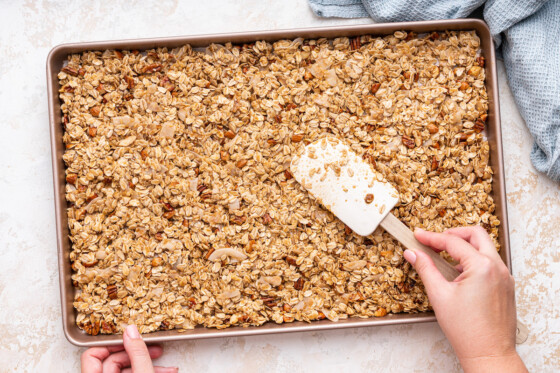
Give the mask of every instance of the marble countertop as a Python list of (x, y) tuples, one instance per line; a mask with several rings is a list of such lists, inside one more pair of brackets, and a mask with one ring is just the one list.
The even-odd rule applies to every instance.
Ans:
[[(371, 23), (368, 19), (353, 20), (319, 19), (313, 15), (305, 0), (264, 1), (260, 0), (225, 0), (181, 2), (177, 0), (113, 1), (27, 1), (2, 1), (0, 16), (0, 112), (2, 116), (0, 154), (0, 239), (2, 250), (0, 260), (0, 372), (67, 372), (79, 370), (79, 357), (83, 349), (73, 346), (65, 339), (62, 329), (56, 254), (54, 210), (46, 92), (45, 63), (48, 52), (57, 44), (70, 42), (293, 28), (347, 24)], [(178, 365), (182, 371), (225, 371), (237, 372), (288, 371), (292, 372), (315, 371), (437, 371), (454, 372), (461, 371), (451, 347), (436, 323), (395, 326), (171, 343), (165, 344), (165, 353), (158, 363), (162, 365)], [(517, 283), (518, 315), (530, 328), (530, 338), (517, 349), (531, 371), (551, 372), (560, 370), (560, 186), (535, 171), (528, 160), (532, 140), (515, 105), (506, 80), (503, 64), (498, 63), (513, 270)]]

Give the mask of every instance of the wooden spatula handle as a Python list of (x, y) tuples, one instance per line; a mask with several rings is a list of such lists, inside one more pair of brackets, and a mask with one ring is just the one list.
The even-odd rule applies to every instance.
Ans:
[[(422, 251), (431, 257), (436, 267), (448, 281), (453, 281), (460, 273), (450, 264), (438, 254), (428, 247), (416, 240), (413, 233), (410, 229), (391, 213), (389, 213), (380, 224), (384, 229), (408, 249)], [(527, 327), (517, 319), (516, 343), (520, 344), (526, 341), (529, 333)]]
[(452, 281), (461, 273), (438, 254), (428, 247), (419, 242), (414, 236), (413, 232), (397, 218), (393, 214), (389, 213), (382, 221), (380, 225), (390, 234), (404, 246), (408, 249), (415, 251), (421, 251), (427, 254), (433, 261), (436, 267), (448, 281)]

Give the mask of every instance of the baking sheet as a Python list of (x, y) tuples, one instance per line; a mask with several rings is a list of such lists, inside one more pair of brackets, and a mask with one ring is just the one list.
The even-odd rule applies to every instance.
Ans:
[[(117, 49), (142, 50), (160, 47), (174, 48), (186, 44), (196, 47), (204, 47), (212, 43), (229, 43), (240, 44), (263, 40), (272, 42), (281, 39), (293, 39), (299, 37), (310, 39), (360, 36), (369, 34), (379, 36), (390, 34), (397, 30), (412, 31), (417, 33), (450, 30), (475, 30), (480, 38), (482, 54), (486, 60), (486, 83), (489, 105), (487, 125), (487, 135), (490, 147), (490, 165), (494, 171), (492, 195), (496, 205), (496, 215), (502, 223), (499, 227), (500, 255), (510, 270), (511, 266), (507, 212), (502, 150), (497, 78), (494, 47), (489, 29), (483, 21), (476, 19), (463, 19), (459, 20), (449, 20), (316, 28), (268, 31), (146, 39), (76, 43), (59, 45), (52, 49), (47, 58), (47, 78), (49, 115), (53, 172), (60, 289), (63, 327), (65, 335), (71, 343), (80, 346), (100, 346), (122, 344), (121, 335), (89, 335), (79, 329), (75, 322), (77, 314), (73, 306), (74, 290), (71, 280), (72, 271), (69, 256), (72, 247), (68, 235), (65, 193), (65, 168), (62, 156), (64, 151), (63, 136), (61, 104), (58, 96), (59, 86), (57, 75), (69, 54), (93, 50)], [(351, 318), (334, 323), (328, 320), (316, 321), (311, 323), (299, 322), (276, 324), (272, 322), (256, 327), (232, 327), (225, 329), (213, 329), (200, 327), (184, 332), (174, 330), (160, 331), (144, 335), (144, 340), (149, 343), (177, 340), (187, 340), (220, 337), (228, 337), (335, 329), (354, 327), (429, 322), (435, 321), (435, 315), (431, 312), (412, 314), (389, 314), (380, 318)]]

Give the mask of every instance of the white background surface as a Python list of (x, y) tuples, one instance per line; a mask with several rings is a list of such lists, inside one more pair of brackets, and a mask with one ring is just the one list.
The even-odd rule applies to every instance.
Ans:
[[(160, 0), (140, 1), (0, 1), (0, 249), (0, 372), (67, 372), (79, 370), (79, 356), (83, 350), (68, 343), (62, 333), (56, 253), (53, 193), (48, 126), (45, 64), (48, 51), (57, 44), (70, 42), (320, 26), (366, 23), (370, 20), (327, 20), (314, 17), (305, 0), (173, 1)], [(452, 372), (461, 371), (451, 348), (437, 324), (380, 327), (337, 331), (171, 343), (165, 345), (164, 357), (158, 362), (162, 365), (178, 365), (182, 371), (281, 372), (387, 371)], [(517, 280), (518, 314), (532, 331), (528, 341), (517, 349), (531, 371), (551, 372), (560, 370), (560, 237), (560, 186), (534, 171), (529, 161), (531, 139), (515, 106), (500, 62), (499, 78), (514, 276)]]

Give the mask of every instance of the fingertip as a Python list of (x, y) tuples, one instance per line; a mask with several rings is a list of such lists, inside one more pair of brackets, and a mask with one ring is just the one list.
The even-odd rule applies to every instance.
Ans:
[(124, 335), (125, 334), (128, 338), (133, 339), (142, 339), (137, 327), (135, 324), (131, 324), (126, 327)]
[(413, 267), (416, 261), (416, 255), (414, 251), (408, 249), (403, 252), (404, 259), (405, 258)]
[(163, 352), (163, 348), (159, 345), (150, 345), (152, 346), (148, 346), (148, 350), (152, 359), (158, 358), (158, 357), (162, 356)]

